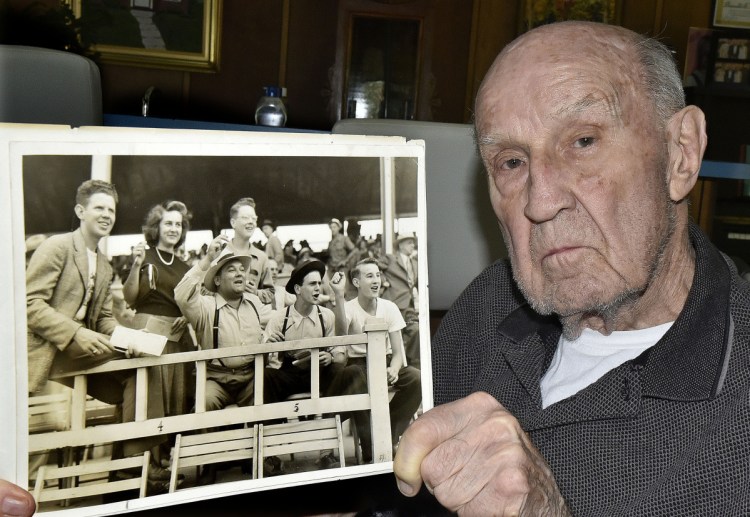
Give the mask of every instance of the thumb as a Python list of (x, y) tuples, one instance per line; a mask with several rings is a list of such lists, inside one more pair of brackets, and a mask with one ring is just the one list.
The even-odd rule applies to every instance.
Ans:
[(399, 490), (406, 496), (413, 496), (418, 493), (422, 483), (421, 466), (425, 458), (442, 443), (458, 432), (463, 426), (458, 423), (453, 414), (456, 410), (451, 407), (456, 403), (450, 403), (432, 409), (426, 412), (409, 426), (403, 435), (399, 443), (394, 460), (394, 472)]
[(422, 484), (421, 466), (424, 460), (430, 453), (444, 442), (457, 435), (470, 424), (473, 419), (483, 419), (487, 411), (501, 406), (493, 396), (483, 392), (476, 392), (466, 397), (434, 408), (426, 412), (411, 424), (402, 437), (397, 449), (393, 467), (399, 489), (405, 496), (413, 496), (417, 494)]

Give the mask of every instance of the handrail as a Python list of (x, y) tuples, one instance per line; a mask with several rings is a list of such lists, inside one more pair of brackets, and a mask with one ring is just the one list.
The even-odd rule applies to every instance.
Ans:
[[(57, 448), (81, 446), (112, 442), (115, 435), (117, 441), (158, 435), (163, 435), (235, 424), (330, 413), (347, 413), (365, 410), (370, 411), (373, 443), (373, 457), (377, 462), (390, 461), (392, 457), (385, 350), (387, 327), (380, 319), (366, 325), (362, 334), (245, 345), (234, 347), (170, 354), (160, 357), (148, 357), (114, 360), (91, 369), (67, 373), (65, 377), (74, 376), (74, 384), (70, 430), (29, 435), (29, 453)], [(368, 390), (365, 394), (318, 397), (312, 388), (313, 397), (307, 399), (263, 404), (262, 399), (262, 375), (255, 375), (255, 406), (235, 407), (205, 412), (205, 399), (206, 363), (214, 359), (254, 354), (256, 371), (264, 366), (264, 353), (305, 349), (313, 349), (311, 379), (313, 387), (317, 387), (318, 376), (317, 349), (351, 344), (365, 344), (367, 348)], [(137, 373), (136, 388), (136, 421), (90, 427), (85, 427), (85, 407), (87, 375), (125, 370), (135, 369)], [(148, 396), (147, 369), (152, 366), (196, 362), (196, 408), (195, 413), (151, 419), (146, 418), (146, 403)]]
[(61, 374), (53, 375), (49, 378), (56, 379), (72, 377), (84, 374), (90, 374), (103, 373), (149, 367), (197, 361), (220, 359), (239, 356), (263, 354), (272, 352), (297, 350), (309, 348), (318, 348), (367, 343), (367, 333), (342, 336), (334, 336), (322, 338), (313, 338), (270, 343), (251, 344), (221, 348), (169, 354), (157, 357), (156, 356), (116, 359), (89, 369), (66, 372)]

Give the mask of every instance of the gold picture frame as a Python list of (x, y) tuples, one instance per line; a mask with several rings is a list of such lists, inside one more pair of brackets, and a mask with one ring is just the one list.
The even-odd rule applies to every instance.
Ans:
[(581, 20), (615, 24), (619, 22), (621, 2), (617, 0), (575, 0), (564, 2), (556, 2), (552, 0), (523, 0), (520, 24), (520, 30), (524, 32), (538, 26), (558, 21), (571, 20)]
[(717, 27), (728, 27), (745, 29), (750, 28), (750, 7), (745, 3), (737, 2), (733, 3), (727, 0), (715, 0), (713, 25)]
[(106, 2), (91, 0), (66, 0), (79, 22), (82, 35), (92, 42), (90, 49), (99, 56), (101, 62), (123, 65), (202, 72), (213, 72), (218, 70), (221, 26), (222, 0), (111, 0)]

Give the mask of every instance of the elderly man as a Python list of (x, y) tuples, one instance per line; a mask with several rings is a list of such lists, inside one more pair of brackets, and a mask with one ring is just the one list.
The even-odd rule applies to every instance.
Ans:
[(488, 175), (491, 202), (509, 251), (510, 266), (500, 261), (483, 272), (456, 301), (433, 341), (436, 404), (443, 404), (420, 418), (404, 436), (394, 464), (401, 491), (412, 496), (423, 481), (443, 505), (467, 515), (747, 515), (750, 504), (747, 488), (750, 471), (749, 352), (750, 287), (697, 227), (689, 222), (687, 197), (697, 177), (706, 143), (704, 115), (696, 106), (685, 106), (680, 77), (666, 46), (619, 27), (569, 21), (533, 29), (503, 50), (482, 82), (476, 101), (476, 137)]

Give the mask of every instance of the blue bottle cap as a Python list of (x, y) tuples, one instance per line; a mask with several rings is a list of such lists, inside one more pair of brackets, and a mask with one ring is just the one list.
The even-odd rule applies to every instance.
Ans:
[(275, 97), (280, 97), (280, 88), (277, 86), (264, 86), (263, 89), (264, 89), (264, 93), (266, 96)]

